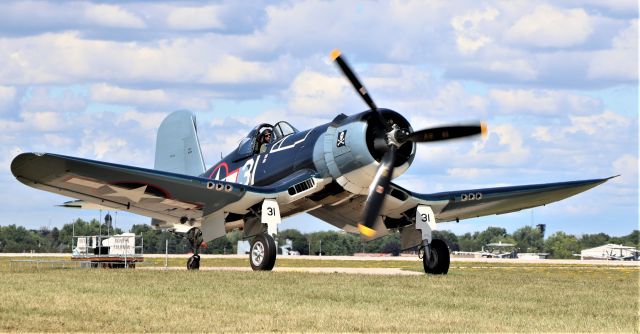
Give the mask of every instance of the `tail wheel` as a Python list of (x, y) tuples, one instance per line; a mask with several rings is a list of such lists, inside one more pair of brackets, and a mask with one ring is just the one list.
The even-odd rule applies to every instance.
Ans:
[(187, 269), (190, 270), (199, 270), (200, 264), (200, 255), (199, 255), (195, 254), (197, 255), (192, 255), (188, 260), (187, 265)]
[(249, 253), (251, 266), (254, 271), (270, 271), (274, 266), (276, 258), (276, 247), (274, 239), (270, 235), (262, 234), (255, 237), (252, 242), (250, 254)]
[(430, 245), (430, 250), (431, 252), (428, 261), (426, 256), (423, 257), (423, 264), (425, 273), (437, 275), (443, 275), (447, 274), (450, 264), (450, 258), (449, 249), (447, 245), (443, 240), (439, 239), (433, 239)]

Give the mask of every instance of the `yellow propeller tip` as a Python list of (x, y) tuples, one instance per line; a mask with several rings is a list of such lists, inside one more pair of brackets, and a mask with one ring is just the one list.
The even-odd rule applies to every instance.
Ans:
[(331, 51), (330, 56), (331, 61), (335, 61), (341, 54), (340, 50), (339, 49), (335, 49)]
[(481, 122), (481, 134), (483, 138), (486, 138), (488, 134), (488, 128), (486, 123), (485, 122)]
[(359, 224), (358, 227), (360, 233), (370, 238), (375, 236), (376, 235), (376, 231), (361, 224)]

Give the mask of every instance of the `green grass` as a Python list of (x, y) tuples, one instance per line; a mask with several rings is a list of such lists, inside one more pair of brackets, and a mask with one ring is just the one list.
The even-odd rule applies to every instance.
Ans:
[[(304, 331), (319, 332), (444, 332), (639, 332), (639, 268), (552, 266), (494, 266), (477, 263), (453, 263), (448, 276), (382, 276), (288, 272), (170, 271), (59, 269), (37, 269), (0, 267), (0, 332), (26, 331), (71, 332), (79, 331), (122, 332), (225, 332)], [(373, 267), (390, 267), (405, 266), (410, 270), (420, 269), (420, 262), (392, 261), (330, 261), (279, 259), (276, 266)], [(247, 266), (247, 259), (206, 259), (203, 264), (215, 263), (224, 266)], [(181, 267), (185, 260), (177, 259)]]

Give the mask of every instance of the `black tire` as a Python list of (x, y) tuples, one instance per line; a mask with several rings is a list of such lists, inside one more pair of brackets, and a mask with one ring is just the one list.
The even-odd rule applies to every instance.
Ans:
[(254, 271), (268, 271), (272, 270), (275, 264), (276, 256), (276, 247), (274, 239), (270, 235), (262, 234), (255, 237), (252, 242), (249, 254), (249, 258), (251, 266)]
[(425, 273), (429, 274), (440, 275), (447, 275), (450, 264), (450, 256), (449, 249), (445, 241), (438, 239), (433, 239), (430, 246), (431, 252), (429, 262), (426, 256), (423, 257), (423, 265)]
[(188, 260), (187, 265), (187, 269), (190, 270), (199, 270), (200, 264), (200, 255), (192, 255)]

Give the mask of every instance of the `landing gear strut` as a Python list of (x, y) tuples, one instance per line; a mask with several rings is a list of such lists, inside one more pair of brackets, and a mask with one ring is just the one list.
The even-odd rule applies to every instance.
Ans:
[(198, 228), (194, 227), (188, 231), (186, 237), (189, 242), (193, 255), (188, 259), (187, 264), (187, 270), (199, 270), (200, 265), (200, 261), (199, 248), (203, 241), (202, 235), (202, 231)]
[(422, 239), (422, 244), (419, 250), (419, 256), (422, 256), (424, 271), (428, 274), (443, 275), (448, 273), (450, 262), (450, 258), (449, 249), (446, 243), (442, 240), (432, 238), (432, 232), (436, 227), (435, 216), (431, 207), (424, 205), (419, 205), (416, 209), (416, 229), (421, 231)]

